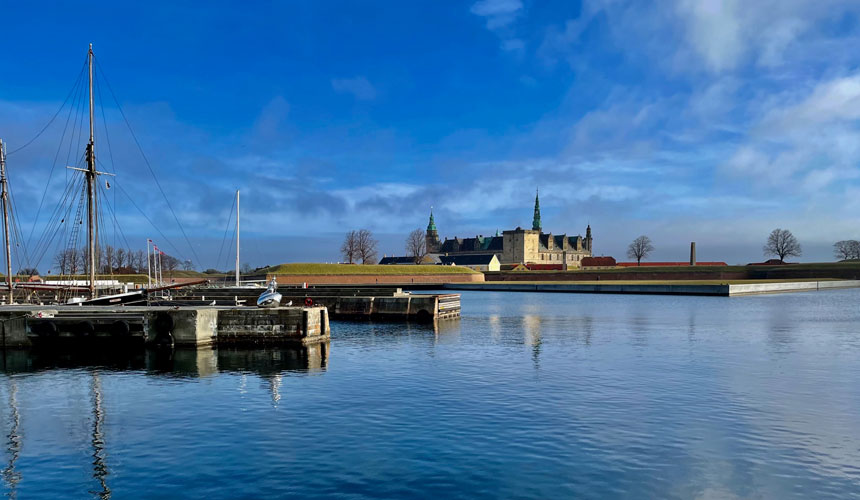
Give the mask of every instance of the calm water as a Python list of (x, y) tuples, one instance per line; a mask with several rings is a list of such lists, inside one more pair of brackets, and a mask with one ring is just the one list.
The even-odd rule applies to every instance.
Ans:
[(333, 322), (333, 338), (328, 350), (205, 351), (113, 356), (107, 360), (8, 351), (0, 381), (3, 493), (20, 498), (176, 498), (340, 497), (345, 498), (860, 498), (860, 290), (733, 298), (660, 297), (547, 294), (463, 293), (463, 319), (433, 326)]

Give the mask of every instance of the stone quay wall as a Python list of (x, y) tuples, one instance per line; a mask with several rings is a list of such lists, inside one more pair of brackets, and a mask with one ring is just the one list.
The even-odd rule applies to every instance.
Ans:
[(310, 285), (321, 284), (343, 284), (347, 285), (354, 284), (388, 284), (395, 285), (418, 284), (433, 284), (479, 282), (485, 281), (484, 274), (479, 273), (471, 274), (460, 273), (454, 274), (412, 275), (292, 275), (270, 274), (265, 277), (267, 281), (275, 277), (279, 285), (300, 285), (305, 282)]

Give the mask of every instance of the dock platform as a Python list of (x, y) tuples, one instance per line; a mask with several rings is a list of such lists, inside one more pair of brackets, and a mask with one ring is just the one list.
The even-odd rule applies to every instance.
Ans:
[(324, 306), (271, 308), (208, 306), (51, 306), (12, 305), (0, 307), (0, 347), (27, 347), (43, 344), (114, 342), (196, 347), (209, 345), (314, 344), (326, 341), (331, 337), (328, 311)]
[[(278, 286), (278, 292), (282, 294), (282, 304), (325, 306), (333, 319), (361, 319), (368, 318), (386, 320), (412, 320), (426, 322), (445, 319), (460, 317), (460, 293), (434, 294), (418, 294), (404, 293), (401, 288), (357, 286), (353, 287), (337, 287), (331, 286), (303, 288), (292, 286)], [(173, 300), (191, 304), (201, 304), (213, 301), (217, 304), (254, 304), (262, 289), (256, 288), (228, 287), (193, 287), (181, 291)]]

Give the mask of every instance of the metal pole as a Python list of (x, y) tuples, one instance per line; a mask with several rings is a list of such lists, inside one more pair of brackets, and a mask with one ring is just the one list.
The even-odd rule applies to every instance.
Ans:
[(239, 267), (240, 263), (240, 246), (239, 242), (240, 232), (240, 218), (239, 205), (240, 193), (237, 189), (236, 196), (236, 209), (237, 218), (236, 225), (236, 268), (235, 272), (236, 286), (240, 286), (240, 271)]
[(148, 287), (151, 288), (152, 286), (152, 280), (150, 266), (150, 241), (148, 238), (146, 243), (147, 259), (147, 267), (148, 283)]
[(88, 230), (89, 272), (89, 289), (91, 298), (96, 298), (95, 269), (96, 258), (95, 227), (95, 190), (96, 168), (94, 145), (94, 103), (93, 80), (93, 55), (92, 44), (90, 44), (88, 54), (89, 86), (89, 112), (90, 136), (87, 151), (87, 158), (88, 170), (86, 174), (88, 199)]
[(5, 160), (6, 152), (5, 146), (0, 139), (0, 184), (2, 184), (2, 200), (3, 220), (5, 239), (6, 279), (9, 296), (9, 305), (14, 302), (12, 278), (11, 249), (10, 245), (9, 222), (8, 212), (9, 210), (7, 181), (6, 174), (6, 164)]

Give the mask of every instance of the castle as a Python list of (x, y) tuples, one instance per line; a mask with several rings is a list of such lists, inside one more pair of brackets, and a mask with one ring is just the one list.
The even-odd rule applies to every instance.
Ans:
[(432, 210), (425, 234), (427, 253), (431, 254), (452, 256), (465, 255), (495, 255), (501, 264), (551, 265), (555, 268), (567, 269), (580, 267), (581, 259), (592, 255), (592, 235), (590, 225), (586, 228), (586, 236), (555, 235), (542, 232), (539, 197), (536, 193), (533, 222), (531, 230), (518, 228), (488, 237), (480, 235), (473, 238), (446, 238), (444, 242), (440, 241)]

